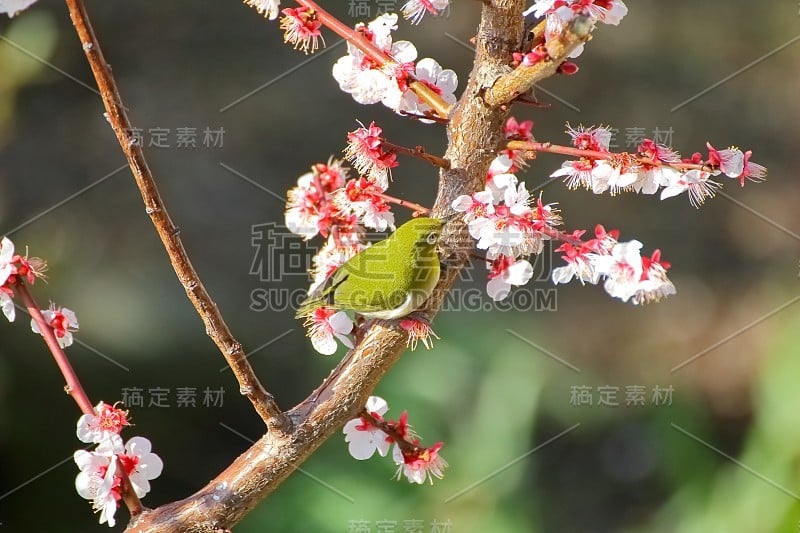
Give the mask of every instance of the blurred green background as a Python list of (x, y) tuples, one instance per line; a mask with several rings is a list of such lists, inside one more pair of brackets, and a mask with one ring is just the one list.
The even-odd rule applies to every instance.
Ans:
[[(603, 223), (664, 252), (679, 294), (662, 303), (640, 309), (611, 299), (599, 287), (559, 286), (556, 311), (448, 311), (437, 318), (435, 348), (406, 354), (375, 392), (389, 400), (391, 417), (406, 409), (425, 442), (443, 441), (448, 475), (431, 487), (390, 481), (394, 468), (389, 459), (358, 462), (349, 458), (343, 438), (332, 438), (235, 531), (752, 532), (796, 531), (800, 522), (800, 363), (798, 287), (798, 76), (800, 21), (797, 2), (634, 2), (620, 28), (601, 26), (580, 60), (577, 76), (548, 80), (542, 87), (569, 105), (538, 91), (551, 109), (519, 108), (516, 115), (536, 120), (535, 137), (565, 144), (564, 123), (610, 124), (620, 130), (616, 143), (624, 150), (628, 130), (672, 130), (674, 148), (688, 155), (710, 143), (755, 150), (754, 159), (771, 170), (767, 183), (740, 188), (730, 180), (721, 195), (696, 211), (684, 196), (665, 202), (649, 196), (600, 197), (554, 184), (544, 190), (544, 201), (559, 201), (568, 229)], [(92, 400), (118, 401), (126, 389), (142, 388), (145, 406), (133, 408), (134, 433), (149, 437), (167, 466), (143, 503), (152, 507), (187, 495), (205, 484), (262, 432), (262, 425), (236, 386), (173, 275), (107, 122), (89, 70), (62, 3), (43, 0), (17, 18), (0, 20), (0, 234), (10, 232), (19, 249), (50, 260), (50, 281), (34, 288), (43, 307), (51, 299), (76, 311), (82, 327), (70, 354)], [(88, 7), (135, 124), (149, 145), (159, 128), (168, 130), (165, 148), (147, 147), (147, 155), (192, 259), (239, 340), (251, 351), (271, 342), (250, 359), (265, 384), (287, 408), (304, 398), (339, 360), (315, 355), (290, 311), (251, 309), (253, 291), (301, 289), (307, 282), (301, 273), (273, 282), (253, 274), (253, 226), (283, 222), (282, 195), (311, 164), (339, 153), (357, 121), (377, 120), (393, 142), (444, 151), (444, 130), (404, 120), (380, 106), (362, 107), (336, 88), (329, 69), (344, 47), (308, 58), (283, 45), (279, 29), (239, 2), (180, 2), (89, 2)], [(0, 324), (0, 531), (90, 531), (103, 529), (73, 488), (76, 406), (62, 391), (62, 379), (22, 315), (14, 325)], [(463, 89), (472, 55), (465, 45), (477, 25), (479, 2), (456, 2), (450, 17), (399, 28), (398, 37), (413, 39), (420, 52), (459, 72)], [(394, 173), (393, 194), (430, 205), (437, 184), (433, 169), (405, 159)], [(530, 186), (541, 183), (562, 160), (544, 153), (523, 176)], [(197, 148), (178, 148), (178, 128), (197, 128)], [(195, 388), (197, 407), (178, 407), (178, 388)], [(223, 146), (203, 146), (203, 129), (224, 130)], [(645, 391), (644, 406), (626, 406), (626, 393), (639, 385)], [(203, 406), (204, 389), (224, 391), (222, 406)], [(752, 66), (672, 113), (671, 109), (748, 65)], [(152, 389), (166, 389), (168, 407), (150, 406)], [(654, 388), (673, 389), (671, 405), (653, 401)], [(598, 405), (601, 390), (617, 390), (617, 406)], [(283, 242), (286, 255), (309, 249), (292, 237)], [(587, 390), (594, 405), (573, 405), (571, 395)], [(326, 3), (349, 23), (348, 2)], [(549, 290), (549, 282), (541, 279), (532, 289)], [(461, 287), (484, 290), (481, 280)], [(339, 40), (325, 32), (329, 48)], [(364, 2), (375, 16), (378, 3)]]

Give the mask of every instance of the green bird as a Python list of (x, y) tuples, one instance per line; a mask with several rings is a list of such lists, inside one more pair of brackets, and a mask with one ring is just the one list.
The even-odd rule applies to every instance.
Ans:
[(322, 306), (352, 311), (369, 318), (394, 319), (406, 316), (420, 307), (430, 296), (439, 279), (440, 265), (436, 247), (443, 224), (442, 220), (426, 217), (414, 218), (397, 228), (392, 235), (355, 255), (335, 271), (321, 288), (310, 294), (300, 305), (296, 314), (297, 318), (306, 317)]

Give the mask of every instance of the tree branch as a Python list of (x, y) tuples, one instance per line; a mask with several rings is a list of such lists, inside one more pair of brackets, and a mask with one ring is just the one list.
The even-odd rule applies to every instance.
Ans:
[(106, 116), (127, 159), (145, 204), (146, 210), (164, 245), (170, 261), (189, 298), (205, 324), (207, 333), (219, 348), (239, 382), (241, 394), (246, 395), (269, 428), (281, 431), (288, 429), (289, 420), (282, 412), (273, 398), (262, 386), (249, 363), (241, 344), (233, 337), (228, 327), (192, 265), (179, 236), (179, 231), (170, 218), (140, 146), (133, 137), (131, 124), (126, 114), (115, 80), (103, 55), (82, 0), (66, 0), (72, 21), (92, 70), (106, 110)]
[(520, 65), (511, 72), (499, 77), (486, 92), (485, 99), (489, 105), (496, 106), (508, 103), (515, 98), (528, 92), (538, 82), (555, 74), (558, 68), (576, 48), (590, 39), (593, 25), (588, 17), (576, 17), (564, 30), (562, 34), (556, 39), (552, 39), (546, 43), (547, 50), (549, 57), (531, 66)]
[[(398, 361), (406, 346), (407, 333), (396, 322), (373, 320), (365, 323), (366, 330), (357, 346), (349, 352), (326, 380), (305, 400), (287, 413), (294, 424), (290, 432), (266, 434), (205, 487), (190, 497), (143, 513), (131, 522), (127, 532), (176, 532), (208, 533), (232, 527), (285, 479), (329, 437), (351, 419), (356, 417), (382, 376)], [(471, 194), (483, 188), (487, 171), (503, 138), (503, 126), (507, 111), (487, 105), (482, 96), (485, 87), (505, 69), (512, 52), (518, 49), (522, 41), (524, 0), (495, 0), (484, 5), (477, 41), (475, 65), (463, 96), (454, 108), (448, 130), (450, 145), (445, 156), (450, 162), (450, 169), (441, 169), (438, 195), (433, 211), (438, 217), (450, 212), (452, 201), (461, 194)], [(465, 239), (470, 239), (462, 221), (451, 221), (440, 241), (446, 266), (437, 286), (424, 311), (430, 319), (436, 314), (445, 296), (469, 258), (460, 253)]]

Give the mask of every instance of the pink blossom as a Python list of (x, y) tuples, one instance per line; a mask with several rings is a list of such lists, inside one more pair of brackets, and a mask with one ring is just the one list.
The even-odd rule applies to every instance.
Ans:
[(280, 2), (279, 0), (245, 0), (245, 3), (255, 8), (260, 13), (271, 20), (278, 18)]
[(121, 496), (122, 477), (118, 472), (119, 464), (123, 467), (135, 493), (141, 499), (150, 491), (150, 480), (157, 478), (163, 470), (163, 463), (157, 455), (151, 452), (151, 444), (148, 439), (141, 437), (133, 437), (123, 447), (121, 441), (104, 441), (95, 451), (79, 450), (74, 453), (74, 460), (80, 471), (75, 482), (76, 490), (81, 497), (92, 501), (94, 509), (101, 512), (100, 524), (107, 522), (112, 528), (115, 524), (114, 517)]
[(336, 192), (334, 196), (334, 204), (346, 215), (354, 215), (364, 226), (380, 231), (395, 230), (394, 215), (390, 210), (389, 205), (381, 195), (383, 189), (378, 185), (361, 176), (361, 178), (349, 180), (344, 187)]
[(515, 260), (511, 257), (501, 255), (496, 259), (487, 263), (487, 267), (490, 268), (489, 279), (487, 286), (487, 292), (492, 299), (496, 301), (504, 300), (509, 295), (512, 286), (522, 286), (529, 282), (533, 275), (533, 266), (526, 260)]
[(605, 126), (596, 127), (592, 126), (587, 128), (581, 125), (575, 128), (567, 124), (567, 134), (571, 137), (573, 146), (579, 149), (603, 152), (608, 152), (611, 140), (613, 135), (610, 128)]
[(661, 254), (660, 250), (655, 250), (651, 257), (642, 256), (642, 275), (636, 291), (632, 298), (632, 302), (636, 305), (658, 301), (662, 298), (676, 293), (675, 285), (667, 278), (666, 272), (670, 267), (670, 263), (661, 260)]
[[(73, 342), (73, 333), (79, 329), (78, 321), (74, 312), (66, 308), (58, 307), (55, 304), (51, 304), (50, 308), (45, 310), (41, 310), (41, 314), (47, 323), (52, 329), (58, 343), (62, 349), (71, 346)], [(31, 328), (33, 332), (41, 334), (38, 324), (32, 318), (31, 323)]]
[(763, 181), (767, 175), (767, 168), (757, 163), (751, 162), (750, 158), (753, 152), (749, 150), (744, 153), (744, 169), (742, 173), (739, 177), (742, 188), (746, 179), (756, 182)]
[(401, 9), (403, 16), (413, 24), (419, 24), (423, 17), (427, 13), (437, 16), (443, 11), (449, 7), (450, 0), (408, 0)]
[(443, 445), (441, 441), (428, 448), (424, 448), (416, 446), (412, 449), (402, 449), (398, 444), (393, 451), (393, 458), (395, 462), (399, 466), (395, 477), (399, 480), (404, 474), (410, 483), (422, 484), (428, 479), (432, 485), (434, 477), (441, 479), (444, 477), (444, 470), (447, 466), (447, 462), (438, 454)]
[(405, 318), (400, 321), (400, 326), (408, 332), (407, 346), (409, 346), (413, 352), (416, 348), (418, 342), (422, 342), (426, 349), (430, 349), (433, 345), (432, 338), (440, 339), (433, 330), (428, 322), (424, 320), (413, 318)]
[(74, 460), (80, 471), (75, 481), (76, 490), (81, 497), (92, 501), (93, 510), (100, 511), (99, 524), (108, 523), (109, 527), (114, 527), (115, 523), (114, 516), (118, 506), (118, 502), (121, 498), (120, 486), (121, 478), (117, 473), (117, 463), (113, 456), (84, 450), (79, 450), (74, 453)]
[(323, 307), (314, 310), (307, 318), (305, 324), (308, 329), (308, 335), (311, 339), (314, 349), (319, 353), (325, 355), (333, 355), (338, 348), (337, 339), (348, 348), (354, 348), (353, 344), (347, 335), (353, 330), (354, 324), (345, 312)]
[[(458, 82), (457, 74), (452, 69), (443, 69), (439, 63), (431, 58), (424, 58), (415, 65), (413, 72), (417, 81), (425, 85), (435, 93), (445, 102), (452, 105), (456, 102), (455, 92)], [(393, 92), (382, 102), (388, 107), (399, 113), (406, 113), (421, 116), (432, 113), (432, 108), (412, 91), (406, 90), (399, 93)], [(424, 123), (433, 123), (434, 121), (423, 118), (419, 120)]]
[(344, 186), (347, 175), (347, 171), (338, 160), (332, 160), (327, 164), (319, 163), (312, 166), (312, 170), (298, 178), (296, 187), (289, 190), (285, 219), (287, 227), (292, 233), (298, 234), (307, 240), (320, 233), (324, 236), (328, 235), (332, 227), (352, 225), (355, 221), (343, 218), (333, 204), (329, 197), (334, 191)]
[(315, 10), (304, 6), (296, 8), (287, 8), (282, 11), (284, 17), (282, 18), (280, 27), (285, 31), (284, 36), (284, 42), (288, 42), (293, 44), (295, 49), (299, 49), (306, 54), (315, 52), (318, 48), (318, 42), (321, 38), (324, 44), (321, 33), (322, 22), (317, 18)]
[(687, 192), (690, 198), (690, 201), (693, 206), (698, 207), (703, 204), (706, 198), (713, 197), (719, 187), (718, 183), (710, 179), (710, 172), (694, 169), (681, 174), (670, 176), (670, 181), (668, 186), (662, 190), (660, 197), (662, 200)]
[(13, 293), (12, 293), (10, 288), (0, 286), (0, 308), (5, 316), (9, 322), (13, 322), (15, 319), (15, 306), (12, 297)]
[(384, 190), (388, 188), (390, 169), (398, 166), (395, 153), (387, 151), (383, 148), (382, 129), (372, 122), (368, 128), (362, 127), (348, 134), (348, 145), (345, 151), (345, 156), (351, 161), (358, 172), (366, 176)]
[[(371, 458), (376, 451), (381, 456), (386, 456), (391, 445), (391, 440), (387, 434), (373, 425), (369, 419), (363, 418), (356, 418), (345, 424), (343, 431), (350, 455), (359, 460), (365, 460)], [(388, 404), (383, 398), (375, 396), (369, 396), (365, 409), (377, 420), (383, 420), (383, 415), (388, 411)]]
[(130, 425), (128, 418), (128, 412), (105, 403), (101, 401), (94, 408), (94, 414), (85, 414), (80, 417), (77, 424), (77, 438), (83, 442), (98, 444), (113, 438), (119, 438), (122, 429)]
[(350, 94), (358, 103), (369, 104), (380, 102), (396, 110), (407, 87), (407, 64), (413, 64), (417, 57), (417, 51), (413, 44), (407, 41), (392, 42), (391, 31), (397, 28), (397, 14), (383, 14), (368, 24), (359, 23), (355, 29), (400, 65), (399, 69), (389, 70), (378, 64), (352, 44), (348, 42), (348, 54), (339, 59), (333, 66), (333, 75), (342, 90)]
[(606, 277), (604, 287), (608, 294), (626, 302), (636, 293), (643, 271), (640, 253), (642, 243), (635, 240), (616, 244), (611, 251), (611, 255), (597, 256), (595, 264), (598, 273)]
[(724, 150), (716, 150), (708, 141), (706, 144), (709, 151), (709, 156), (708, 161), (710, 165), (719, 169), (719, 171), (732, 178), (737, 178), (743, 173), (745, 164), (743, 152), (737, 148), (732, 147)]
[(16, 269), (13, 263), (15, 256), (14, 252), (15, 248), (14, 244), (8, 237), (4, 237), (0, 242), (0, 286), (4, 285), (11, 275), (16, 273)]

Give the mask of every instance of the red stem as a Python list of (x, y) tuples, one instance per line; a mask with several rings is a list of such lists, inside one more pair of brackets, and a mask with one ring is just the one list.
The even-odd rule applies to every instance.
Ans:
[(359, 414), (360, 417), (368, 421), (372, 425), (376, 427), (385, 433), (404, 451), (411, 452), (419, 451), (423, 448), (413, 443), (408, 441), (405, 436), (398, 432), (393, 424), (388, 423), (382, 419), (380, 420), (375, 417), (365, 408)]
[(382, 147), (389, 151), (419, 158), (435, 166), (448, 170), (450, 167), (450, 163), (447, 159), (427, 153), (423, 146), (418, 145), (414, 148), (410, 148), (388, 142), (384, 139), (381, 139)]
[(65, 353), (59, 345), (52, 328), (46, 321), (41, 313), (38, 305), (21, 278), (15, 285), (28, 312), (37, 325), (66, 382), (65, 390), (74, 400), (84, 414), (94, 414), (93, 406), (85, 392), (81, 383), (70, 363)]
[[(509, 141), (506, 146), (507, 149), (514, 150), (552, 153), (585, 158), (600, 159), (610, 160), (619, 155), (615, 153), (580, 149), (573, 147), (557, 145), (547, 142)], [(665, 163), (658, 160), (634, 156), (635, 160), (640, 163), (649, 165), (658, 166), (664, 165), (681, 170), (689, 170), (693, 169), (704, 170), (708, 169), (705, 165), (701, 164), (677, 162), (675, 163)]]

